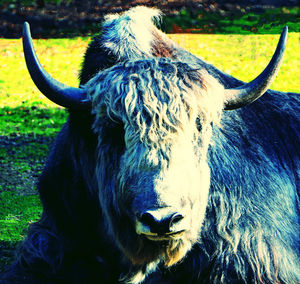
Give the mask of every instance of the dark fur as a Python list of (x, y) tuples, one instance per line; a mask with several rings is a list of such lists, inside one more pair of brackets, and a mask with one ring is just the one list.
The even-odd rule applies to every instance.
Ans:
[[(211, 186), (206, 216), (201, 235), (201, 243), (195, 245), (182, 262), (168, 269), (161, 267), (147, 277), (144, 283), (256, 283), (271, 283), (269, 279), (273, 277), (273, 283), (296, 283), (295, 263), (287, 263), (293, 259), (292, 253), (299, 254), (299, 199), (300, 177), (300, 100), (299, 94), (277, 92), (269, 90), (264, 96), (254, 103), (242, 109), (224, 112), (221, 123), (222, 127), (213, 126), (213, 143), (208, 152), (208, 159), (211, 171)], [(127, 276), (139, 269), (132, 265), (122, 254), (113, 240), (108, 236), (98, 199), (97, 190), (94, 186), (95, 152), (97, 140), (92, 130), (93, 115), (71, 111), (69, 119), (58, 136), (38, 185), (44, 210), (41, 220), (31, 226), (27, 237), (20, 247), (17, 260), (7, 273), (3, 283), (117, 283), (122, 276)], [(235, 234), (257, 229), (258, 221), (263, 227), (264, 240), (273, 261), (270, 265), (271, 276), (266, 275), (267, 271), (263, 269), (259, 274), (255, 269), (255, 263), (249, 263), (244, 255), (252, 250), (259, 250), (259, 244), (252, 242), (250, 248), (234, 247), (227, 241)], [(174, 46), (172, 42), (164, 41), (157, 35), (153, 45), (153, 56), (164, 56), (193, 63), (200, 69), (204, 68), (227, 88), (239, 86), (241, 82), (220, 71), (184, 50)], [(99, 71), (115, 64), (119, 60), (100, 46), (101, 35), (93, 40), (86, 53), (80, 77), (82, 85)], [(117, 127), (106, 134), (106, 139), (121, 151), (122, 130)], [(221, 232), (217, 227), (220, 222), (226, 222), (226, 230)], [(225, 251), (235, 251), (230, 259), (224, 259)], [(246, 261), (241, 264), (235, 258), (235, 254)], [(244, 266), (243, 270), (237, 269), (237, 265)], [(282, 259), (278, 254), (286, 254)], [(122, 219), (118, 225), (122, 227)]]

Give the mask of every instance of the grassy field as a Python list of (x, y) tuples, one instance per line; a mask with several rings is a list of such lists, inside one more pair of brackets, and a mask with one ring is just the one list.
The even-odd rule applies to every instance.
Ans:
[[(181, 35), (171, 34), (170, 38), (200, 57), (216, 66), (223, 71), (245, 81), (249, 81), (262, 71), (270, 59), (278, 41), (279, 35), (233, 35), (179, 34)], [(0, 39), (0, 107), (36, 106), (43, 107), (54, 107), (36, 88), (31, 80), (26, 68), (22, 49), (21, 40), (16, 40)], [(78, 72), (82, 60), (82, 56), (89, 40), (88, 38), (77, 38), (71, 39), (33, 40), (41, 62), (46, 69), (50, 73), (59, 80), (67, 84), (74, 86), (78, 86)], [(277, 78), (271, 88), (283, 91), (298, 91), (298, 82), (296, 79), (300, 70), (299, 57), (299, 33), (290, 33), (285, 58)]]
[[(27, 226), (38, 218), (41, 211), (41, 207), (35, 189), (35, 182), (41, 171), (51, 143), (67, 117), (65, 110), (57, 107), (43, 96), (37, 89), (32, 82), (25, 66), (21, 40), (12, 40), (0, 39), (0, 259), (0, 269), (11, 260), (11, 251), (24, 236)], [(269, 61), (275, 49), (279, 36), (278, 34), (268, 35), (221, 35), (171, 34), (170, 38), (200, 57), (213, 64), (220, 69), (244, 81), (250, 81), (260, 73)], [(76, 38), (72, 39), (46, 40), (34, 40), (38, 56), (45, 69), (57, 79), (72, 86), (78, 86), (78, 72), (89, 38)], [(300, 71), (299, 44), (300, 33), (290, 33), (284, 62), (274, 83), (271, 88), (283, 91), (299, 92), (299, 75)]]

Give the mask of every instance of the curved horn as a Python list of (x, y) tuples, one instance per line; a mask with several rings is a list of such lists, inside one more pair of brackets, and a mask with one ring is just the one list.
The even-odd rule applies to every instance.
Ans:
[(225, 98), (226, 100), (224, 110), (231, 110), (243, 107), (251, 103), (257, 99), (264, 94), (275, 78), (279, 70), (283, 57), (286, 45), (288, 30), (289, 29), (285, 26), (282, 32), (276, 49), (271, 60), (267, 66), (261, 74), (252, 81), (239, 87), (233, 89), (229, 89), (225, 90)]
[(66, 85), (61, 83), (50, 76), (45, 70), (40, 63), (38, 59), (34, 49), (33, 44), (31, 37), (29, 24), (25, 21), (23, 28), (23, 47), (27, 68), (30, 74), (33, 81), (40, 91), (49, 99), (55, 103), (64, 107), (72, 109), (86, 109), (90, 106), (90, 102), (87, 99), (87, 93), (85, 89), (70, 87)]

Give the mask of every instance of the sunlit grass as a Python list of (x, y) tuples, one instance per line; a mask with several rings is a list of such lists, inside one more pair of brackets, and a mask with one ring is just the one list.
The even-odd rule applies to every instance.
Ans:
[[(169, 37), (198, 56), (211, 63), (223, 71), (244, 81), (249, 81), (255, 77), (262, 71), (269, 61), (276, 47), (279, 35), (222, 35), (190, 34), (171, 34)], [(50, 106), (55, 106), (39, 92), (32, 82), (25, 65), (22, 47), (21, 40), (16, 40), (0, 39), (0, 107), (7, 106), (12, 107), (36, 104), (44, 106)], [(60, 39), (34, 40), (34, 44), (39, 58), (42, 64), (51, 75), (60, 81), (72, 86), (78, 86), (78, 73), (89, 39), (76, 38), (74, 39)], [(300, 69), (299, 52), (299, 33), (290, 33), (285, 58), (276, 80), (271, 87), (277, 90), (299, 92), (299, 73)]]
[[(23, 52), (21, 40), (16, 40), (0, 39), (0, 107), (6, 106), (13, 107), (23, 105), (27, 106), (32, 104), (50, 107), (56, 106), (42, 95), (35, 86), (31, 79), (26, 67)], [(45, 69), (54, 77), (58, 80), (72, 86), (78, 86), (78, 73), (84, 52), (89, 41), (81, 38), (75, 39), (48, 39), (34, 40), (34, 44), (39, 58)]]
[[(208, 35), (185, 34), (181, 35), (170, 35), (168, 36), (180, 45), (186, 48), (194, 54), (217, 67), (219, 69), (241, 80), (246, 82), (250, 81), (260, 74), (266, 66), (271, 58), (278, 42), (279, 35)], [(299, 82), (300, 64), (299, 45), (300, 33), (290, 33), (283, 63), (277, 76), (274, 82), (271, 86), (272, 89), (288, 92), (299, 92)]]

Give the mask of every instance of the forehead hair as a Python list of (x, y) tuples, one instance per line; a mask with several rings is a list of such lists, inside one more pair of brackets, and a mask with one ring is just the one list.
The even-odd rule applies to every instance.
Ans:
[[(184, 129), (188, 125), (190, 121), (195, 121), (201, 110), (207, 112), (205, 104), (207, 104), (205, 97), (214, 88), (220, 92), (216, 86), (220, 85), (216, 81), (212, 83), (212, 79), (206, 71), (197, 70), (186, 63), (176, 62), (166, 58), (155, 58), (133, 61), (129, 61), (115, 66), (101, 72), (86, 84), (89, 91), (89, 96), (92, 101), (93, 112), (96, 116), (96, 121), (106, 116), (110, 117), (113, 120), (121, 121), (125, 126), (134, 129), (134, 132), (139, 134), (141, 140), (149, 140), (150, 143), (159, 143), (163, 140)], [(209, 112), (218, 112), (217, 108), (220, 108), (220, 103), (214, 105), (214, 109)]]

